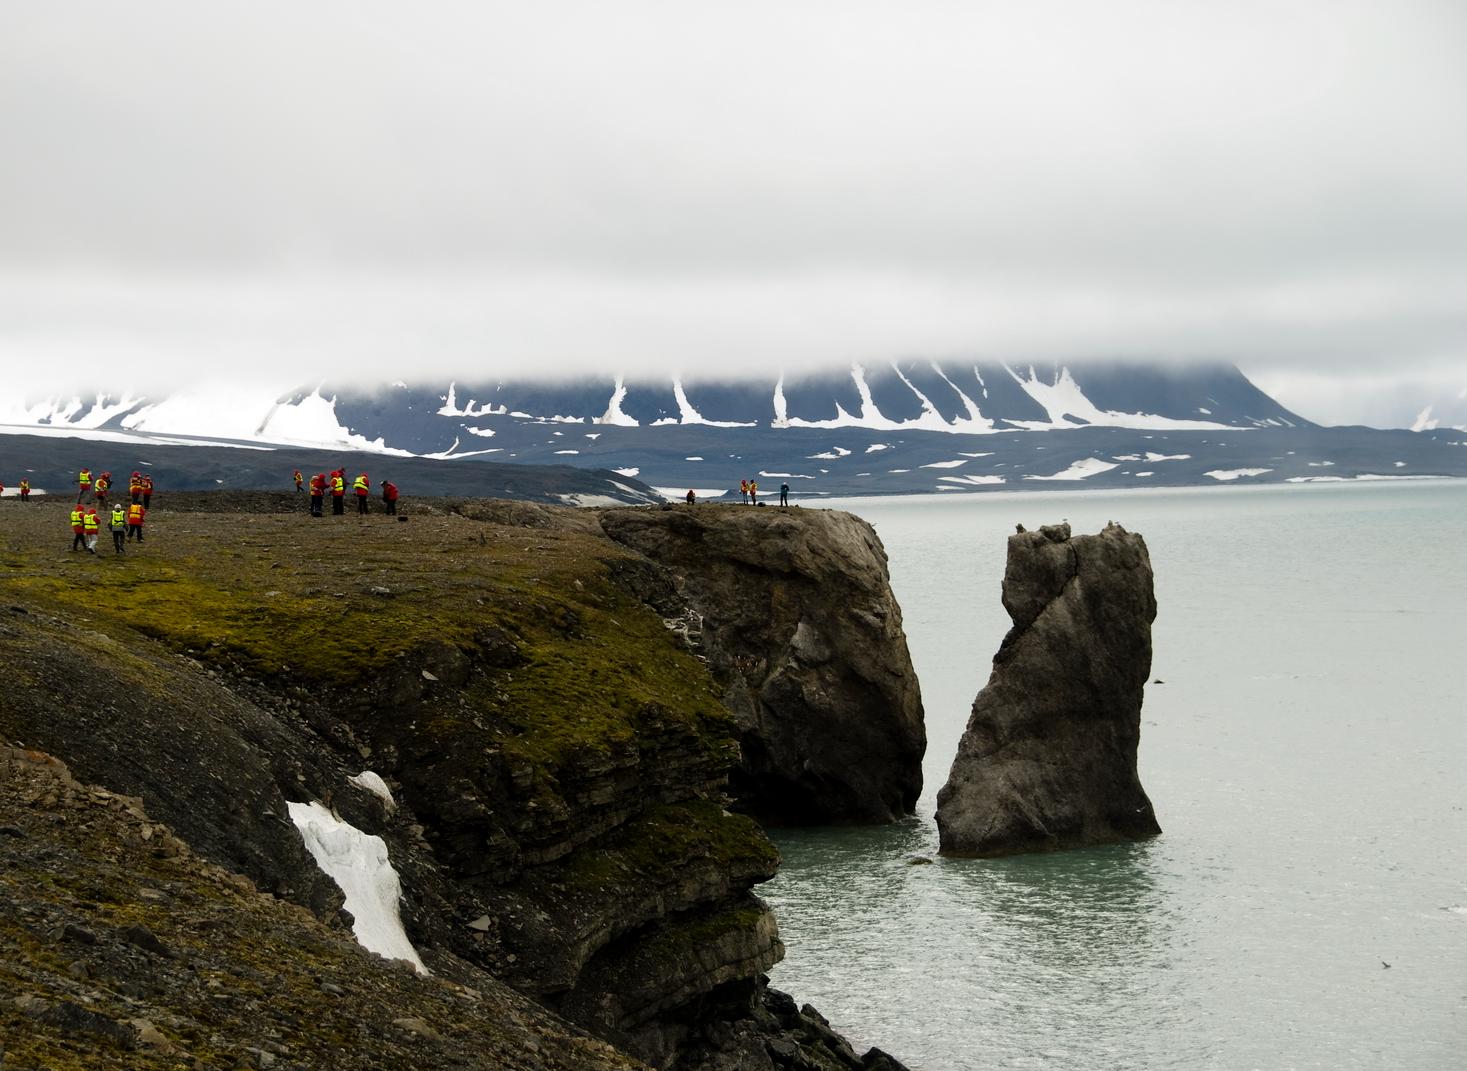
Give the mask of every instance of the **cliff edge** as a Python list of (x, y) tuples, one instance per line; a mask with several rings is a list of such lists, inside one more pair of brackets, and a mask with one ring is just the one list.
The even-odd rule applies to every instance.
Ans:
[(1067, 523), (1009, 536), (1002, 599), (1013, 623), (994, 658), (990, 680), (977, 697), (948, 780), (939, 794), (936, 817), (942, 850), (949, 854), (987, 856), (1069, 848), (1152, 836), (1161, 832), (1136, 770), (1141, 705), (1152, 656), (1150, 627), (1156, 613), (1151, 565), (1143, 537), (1112, 523), (1097, 535), (1072, 536)]
[(912, 812), (922, 787), (921, 763), (926, 743), (920, 692), (902, 629), (901, 612), (891, 591), (885, 551), (869, 523), (839, 511), (712, 505), (605, 510), (600, 523), (610, 537), (672, 571), (679, 591), (695, 613), (691, 625), (697, 652), (705, 658), (737, 723), (741, 757), (729, 780), (739, 808), (770, 824), (887, 823)]

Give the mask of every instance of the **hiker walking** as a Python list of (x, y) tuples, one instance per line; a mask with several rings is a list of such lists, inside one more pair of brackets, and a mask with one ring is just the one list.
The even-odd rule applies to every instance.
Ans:
[(143, 486), (140, 472), (134, 471), (131, 475), (129, 481), (129, 489), (130, 503), (135, 504), (142, 502)]
[(152, 475), (144, 474), (141, 479), (142, 485), (142, 506), (146, 509), (151, 508), (151, 498), (154, 492), (154, 485)]
[(78, 480), (79, 490), (76, 503), (80, 504), (85, 496), (91, 492), (93, 480), (91, 470), (85, 467), (80, 470)]
[(303, 492), (304, 477), (300, 470), (296, 469), (293, 473), (293, 477), (296, 493), (299, 494)]
[(85, 511), (78, 503), (70, 513), (70, 522), (74, 535), (71, 551), (75, 552), (78, 548), (85, 548)]
[(111, 472), (103, 472), (94, 480), (94, 499), (98, 506), (105, 511), (107, 507), (107, 499), (111, 484)]
[(116, 554), (123, 554), (127, 523), (123, 505), (119, 502), (113, 505), (108, 524), (114, 543), (114, 550)]
[(790, 488), (787, 482), (782, 482), (779, 491), (780, 496), (779, 505), (782, 507), (787, 507)]
[(146, 507), (140, 503), (135, 503), (128, 506), (127, 517), (127, 538), (129, 542), (135, 538), (140, 544), (143, 540), (143, 526)]
[(83, 521), (85, 538), (85, 545), (88, 552), (95, 555), (100, 527), (100, 519), (97, 515), (95, 508), (90, 508), (86, 514)]

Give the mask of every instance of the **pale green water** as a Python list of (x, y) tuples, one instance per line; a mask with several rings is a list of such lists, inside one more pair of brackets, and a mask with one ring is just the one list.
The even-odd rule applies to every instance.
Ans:
[[(878, 1044), (917, 1069), (1038, 1068), (1467, 1068), (1467, 483), (1207, 489), (1111, 494), (1069, 492), (841, 502), (873, 522), (886, 545), (928, 716), (927, 784), (917, 819), (896, 828), (779, 832), (785, 867), (763, 891), (775, 908), (789, 952), (773, 983), (818, 1007), (861, 1048)], [(1145, 844), (995, 861), (940, 859), (932, 805), (1008, 619), (998, 601), (1007, 533), (1064, 518), (1083, 533), (1115, 520), (1146, 536), (1156, 574), (1155, 662), (1143, 712), (1140, 771), (1165, 833)]]

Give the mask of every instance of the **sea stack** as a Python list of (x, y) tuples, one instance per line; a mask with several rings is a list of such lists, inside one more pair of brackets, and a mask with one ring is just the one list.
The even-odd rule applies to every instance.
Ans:
[(977, 696), (947, 782), (939, 794), (936, 817), (944, 854), (990, 856), (1072, 848), (1155, 836), (1161, 831), (1137, 773), (1140, 712), (1152, 654), (1150, 629), (1156, 613), (1152, 568), (1143, 537), (1110, 522), (1100, 534), (1072, 537), (1068, 523), (1009, 535), (1002, 601), (1014, 622), (994, 658), (990, 681)]

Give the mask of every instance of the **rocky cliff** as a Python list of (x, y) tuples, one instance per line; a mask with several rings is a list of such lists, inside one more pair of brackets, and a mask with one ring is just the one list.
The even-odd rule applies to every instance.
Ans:
[[(150, 513), (146, 541), (119, 556), (70, 553), (64, 510), (5, 499), (0, 579), (0, 650), (10, 685), (0, 711), (0, 740), (59, 755), (79, 780), (136, 800), (159, 830), (273, 898), (305, 906), (346, 940), (340, 895), (302, 848), (286, 804), (317, 799), (360, 830), (382, 837), (402, 880), (405, 930), (438, 979), (488, 994), (496, 981), (534, 999), (552, 1036), (582, 1037), (577, 1028), (658, 1067), (897, 1067), (877, 1051), (858, 1059), (819, 1019), (768, 989), (762, 974), (783, 955), (773, 917), (752, 889), (775, 872), (778, 855), (753, 820), (724, 809), (740, 731), (707, 669), (647, 594), (672, 585), (658, 565), (601, 534), (594, 513), (467, 501), (418, 505), (405, 521), (209, 511), (239, 505), (202, 495)], [(491, 994), (473, 1015), (539, 1024)], [(391, 801), (353, 780), (366, 769), (384, 778)], [(447, 1064), (424, 1057), (393, 1066), (507, 1066), (485, 1056), (478, 1062)], [(372, 1062), (349, 1038), (341, 1067)], [(65, 994), (42, 985), (32, 993), (53, 1003)], [(524, 1066), (583, 1066), (547, 1058)]]
[(653, 509), (612, 509), (601, 512), (601, 525), (615, 541), (638, 550), (673, 573), (677, 590), (695, 613), (684, 629), (720, 684), (722, 702), (737, 719), (741, 759), (730, 783), (741, 808), (769, 823), (887, 822), (912, 812), (921, 790), (925, 733), (920, 693), (902, 631), (900, 610), (890, 591), (885, 553), (871, 526), (853, 515), (834, 511), (715, 505)]
[(1002, 598), (1013, 624), (994, 658), (991, 679), (977, 697), (949, 777), (938, 798), (937, 819), (943, 852), (985, 856), (1058, 849), (1147, 837), (1161, 832), (1136, 772), (1141, 703), (1152, 657), (1150, 627), (1156, 613), (1151, 565), (1144, 539), (1112, 523), (1097, 535), (1072, 536), (1068, 524), (1010, 535)]

